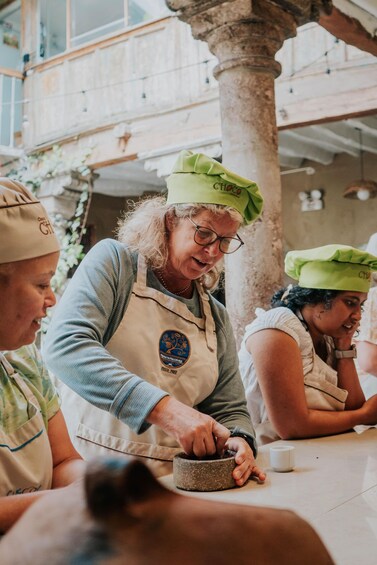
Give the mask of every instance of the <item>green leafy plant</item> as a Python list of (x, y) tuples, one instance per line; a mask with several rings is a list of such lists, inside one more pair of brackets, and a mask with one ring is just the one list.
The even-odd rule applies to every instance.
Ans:
[[(77, 265), (79, 261), (83, 259), (84, 255), (82, 242), (82, 236), (86, 233), (85, 223), (86, 213), (88, 208), (89, 190), (89, 183), (84, 183), (80, 198), (77, 204), (73, 219), (69, 221), (66, 227), (66, 232), (61, 242), (61, 252), (56, 272), (52, 280), (52, 287), (55, 293), (62, 294), (67, 282), (67, 277), (69, 270)], [(60, 222), (63, 226), (66, 220), (60, 215), (54, 217), (54, 225), (58, 228)]]

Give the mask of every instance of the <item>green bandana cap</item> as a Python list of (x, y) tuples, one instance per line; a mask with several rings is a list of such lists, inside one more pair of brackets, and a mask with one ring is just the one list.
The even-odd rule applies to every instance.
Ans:
[(368, 292), (370, 288), (372, 271), (377, 271), (377, 257), (366, 252), (349, 246), (333, 244), (306, 250), (288, 252), (285, 259), (285, 271), (287, 275), (298, 281), (298, 285), (304, 288), (349, 291)]
[(262, 210), (263, 200), (257, 184), (230, 171), (217, 161), (200, 153), (195, 154), (190, 151), (182, 150), (173, 168), (172, 173), (167, 179), (168, 194), (167, 203), (171, 204), (190, 203), (217, 204), (234, 208), (242, 215), (245, 224), (249, 224), (259, 216)]

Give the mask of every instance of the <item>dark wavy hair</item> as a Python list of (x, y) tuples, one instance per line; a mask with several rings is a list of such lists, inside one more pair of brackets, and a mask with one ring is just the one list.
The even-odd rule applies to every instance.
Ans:
[[(274, 294), (271, 300), (271, 308), (282, 307), (286, 307), (295, 312), (304, 306), (309, 304), (311, 305), (324, 304), (325, 309), (330, 309), (334, 298), (342, 292), (338, 290), (314, 289), (301, 287), (298, 285), (282, 288)], [(283, 300), (282, 298), (285, 292), (286, 294)]]

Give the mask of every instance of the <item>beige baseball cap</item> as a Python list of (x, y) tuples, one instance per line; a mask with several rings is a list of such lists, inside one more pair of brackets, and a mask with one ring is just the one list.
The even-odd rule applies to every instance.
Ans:
[(20, 182), (7, 178), (0, 177), (0, 264), (28, 259), (43, 256), (60, 250), (60, 245), (46, 211), (38, 199), (24, 186)]

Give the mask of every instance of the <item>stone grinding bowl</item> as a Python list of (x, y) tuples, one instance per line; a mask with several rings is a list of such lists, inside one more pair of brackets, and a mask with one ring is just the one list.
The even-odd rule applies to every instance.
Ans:
[(180, 489), (191, 491), (216, 491), (234, 488), (236, 485), (232, 476), (232, 472), (236, 465), (233, 452), (226, 451), (223, 456), (214, 455), (199, 459), (194, 456), (190, 456), (182, 452), (177, 454), (173, 460), (173, 480), (176, 487)]

